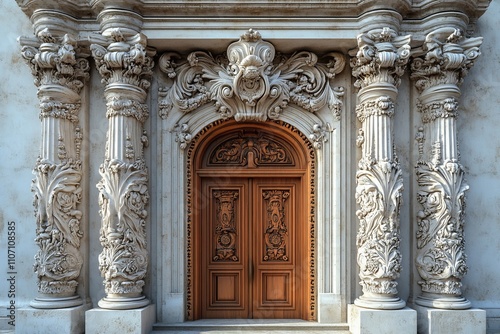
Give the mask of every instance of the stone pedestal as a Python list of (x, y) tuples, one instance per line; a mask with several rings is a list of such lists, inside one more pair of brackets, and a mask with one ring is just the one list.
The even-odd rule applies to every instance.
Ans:
[(417, 305), (412, 306), (417, 312), (418, 334), (438, 334), (442, 333), (465, 334), (482, 334), (486, 333), (486, 311), (478, 309), (458, 310), (449, 310), (430, 308)]
[(36, 309), (31, 307), (18, 309), (16, 316), (16, 323), (15, 332), (19, 334), (37, 334), (54, 333), (56, 332), (62, 334), (80, 334), (85, 332), (85, 311), (90, 308), (89, 303), (75, 307), (59, 309)]
[(155, 305), (149, 305), (143, 308), (126, 310), (112, 310), (97, 308), (90, 310), (85, 313), (85, 334), (99, 334), (103, 333), (112, 334), (146, 334), (151, 332), (153, 324), (155, 321)]
[(408, 334), (417, 334), (417, 315), (416, 311), (407, 307), (397, 310), (380, 310), (363, 308), (352, 304), (348, 306), (348, 321), (351, 333), (356, 334), (399, 334), (403, 333)]

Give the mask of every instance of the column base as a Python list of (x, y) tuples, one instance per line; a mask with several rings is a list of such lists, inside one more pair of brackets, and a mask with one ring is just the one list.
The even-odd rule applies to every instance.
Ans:
[(127, 310), (110, 310), (99, 308), (89, 310), (85, 314), (85, 334), (100, 334), (104, 333), (109, 334), (146, 334), (151, 332), (156, 316), (155, 306), (151, 304), (143, 308)]
[(414, 310), (407, 307), (397, 310), (384, 310), (366, 309), (352, 304), (348, 306), (348, 321), (351, 334), (399, 334), (403, 333), (408, 334), (417, 334), (417, 312)]
[(381, 310), (396, 310), (405, 308), (406, 302), (397, 297), (368, 296), (362, 295), (354, 301), (354, 304), (360, 307), (365, 308)]
[(101, 299), (98, 303), (98, 307), (105, 309), (118, 310), (122, 310), (135, 309), (142, 308), (150, 304), (150, 301), (143, 296), (135, 297), (112, 297), (108, 296)]
[(75, 307), (58, 309), (41, 309), (29, 307), (27, 308), (22, 308), (17, 311), (15, 331), (18, 334), (34, 334), (55, 333), (55, 332), (63, 334), (79, 334), (84, 333), (85, 327), (85, 311), (90, 308), (90, 304)]
[(486, 311), (478, 309), (458, 310), (449, 310), (430, 308), (417, 305), (413, 306), (417, 312), (418, 334), (437, 334), (442, 333), (465, 334), (482, 334), (486, 333), (487, 322), (486, 321)]
[(56, 309), (69, 308), (79, 306), (83, 304), (83, 300), (77, 295), (73, 296), (65, 297), (39, 296), (30, 302), (30, 306), (37, 309)]
[(450, 310), (465, 310), (470, 308), (472, 303), (463, 297), (459, 296), (458, 297), (454, 296), (446, 296), (430, 294), (426, 295), (418, 296), (415, 300), (415, 304), (426, 307)]

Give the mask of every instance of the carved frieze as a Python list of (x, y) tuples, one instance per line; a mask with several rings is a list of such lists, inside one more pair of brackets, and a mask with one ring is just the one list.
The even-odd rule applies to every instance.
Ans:
[(265, 191), (261, 194), (266, 203), (267, 219), (265, 234), (265, 244), (264, 261), (289, 261), (290, 259), (287, 251), (288, 245), (288, 230), (285, 218), (285, 209), (284, 204), (290, 195), (290, 191), (278, 190), (272, 190), (270, 191)]
[(209, 165), (223, 165), (221, 166), (234, 165), (252, 167), (263, 165), (272, 165), (293, 166), (295, 163), (289, 149), (285, 145), (275, 138), (271, 136), (260, 133), (255, 134), (239, 133), (238, 136), (225, 141), (214, 148), (210, 154), (209, 161)]
[(213, 259), (215, 261), (238, 261), (238, 258), (236, 244), (236, 237), (237, 233), (235, 219), (235, 200), (237, 200), (239, 196), (238, 191), (225, 190), (227, 191), (215, 191), (213, 195), (216, 200), (217, 205), (216, 208), (216, 225), (215, 229), (216, 243), (215, 255)]
[(331, 80), (344, 69), (344, 57), (338, 53), (331, 53), (325, 56), (329, 61), (325, 63), (319, 62), (318, 56), (310, 52), (299, 52), (289, 57), (280, 55), (276, 56), (274, 45), (261, 39), (261, 35), (256, 31), (250, 30), (237, 41), (228, 46), (227, 55), (212, 56), (208, 53), (199, 51), (189, 54), (186, 61), (181, 60), (180, 56), (173, 53), (164, 53), (160, 59), (160, 68), (169, 78), (174, 79), (172, 87), (160, 89), (160, 116), (165, 119), (172, 108), (188, 113), (210, 102), (214, 103), (222, 119), (234, 117), (238, 121), (262, 121), (279, 118), (282, 111), (288, 104), (292, 103), (310, 112), (315, 112), (326, 106), (338, 117), (340, 117), (343, 89), (331, 86)]

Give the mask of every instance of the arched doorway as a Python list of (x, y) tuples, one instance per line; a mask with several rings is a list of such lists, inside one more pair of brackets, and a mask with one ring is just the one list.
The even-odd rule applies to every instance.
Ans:
[(195, 139), (189, 151), (190, 174), (188, 240), (188, 317), (192, 319), (211, 318), (294, 318), (310, 320), (314, 318), (315, 283), (314, 250), (314, 152), (306, 138), (292, 127), (278, 122), (256, 123), (239, 123), (229, 121), (213, 127)]

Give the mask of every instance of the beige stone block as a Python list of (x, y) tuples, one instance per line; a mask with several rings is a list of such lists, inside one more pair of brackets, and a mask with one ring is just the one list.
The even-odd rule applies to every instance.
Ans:
[(23, 308), (17, 310), (15, 332), (18, 334), (43, 334), (50, 333), (71, 334), (79, 334), (84, 333), (85, 327), (84, 322), (85, 316), (85, 312), (88, 308), (87, 304), (74, 307), (59, 309), (36, 309), (31, 307)]
[(456, 310), (448, 310), (431, 308), (415, 305), (414, 307), (417, 312), (418, 334), (485, 334), (486, 332), (486, 311), (478, 309)]
[(100, 334), (104, 333), (109, 334), (146, 334), (151, 332), (153, 324), (155, 320), (155, 309), (154, 305), (149, 305), (140, 309), (120, 310), (113, 310), (98, 308), (90, 310), (85, 313), (85, 334)]
[(399, 334), (403, 333), (408, 334), (417, 334), (417, 315), (416, 311), (407, 307), (399, 310), (381, 310), (364, 308), (354, 305), (348, 305), (348, 320), (351, 333), (356, 334)]

